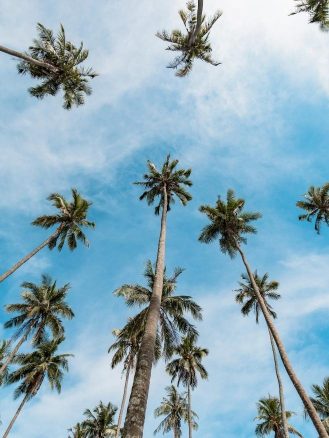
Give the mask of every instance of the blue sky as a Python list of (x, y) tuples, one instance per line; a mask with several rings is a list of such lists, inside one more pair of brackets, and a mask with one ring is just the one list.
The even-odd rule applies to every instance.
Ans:
[[(243, 269), (240, 260), (230, 260), (219, 252), (218, 245), (204, 246), (196, 241), (205, 220), (197, 211), (200, 204), (213, 202), (230, 187), (247, 200), (248, 209), (262, 211), (258, 235), (249, 239), (246, 252), (253, 267), (279, 281), (282, 298), (276, 307), (279, 315), (278, 325), (296, 371), (307, 389), (329, 375), (328, 332), (329, 233), (326, 229), (317, 237), (310, 224), (298, 223), (295, 203), (311, 184), (319, 185), (328, 180), (328, 129), (329, 61), (328, 36), (313, 25), (308, 25), (306, 16), (287, 17), (295, 2), (280, 0), (239, 0), (205, 1), (205, 11), (210, 14), (219, 7), (224, 13), (211, 34), (215, 57), (223, 63), (217, 68), (197, 63), (189, 79), (178, 79), (165, 66), (171, 58), (161, 41), (154, 38), (155, 31), (179, 26), (177, 11), (185, 3), (181, 0), (169, 6), (167, 1), (119, 1), (77, 2), (32, 0), (28, 2), (3, 0), (0, 21), (1, 45), (23, 50), (35, 35), (35, 26), (38, 21), (55, 30), (62, 22), (71, 41), (83, 41), (90, 50), (90, 63), (101, 75), (92, 82), (94, 91), (84, 107), (67, 112), (62, 109), (60, 97), (36, 101), (25, 92), (32, 80), (16, 76), (15, 62), (5, 55), (0, 55), (0, 191), (0, 239), (2, 254), (0, 265), (2, 271), (47, 237), (47, 233), (28, 225), (37, 215), (52, 211), (45, 198), (55, 190), (69, 197), (70, 187), (76, 187), (94, 203), (89, 216), (97, 223), (96, 231), (89, 233), (91, 248), (80, 248), (74, 253), (45, 250), (2, 285), (1, 305), (19, 300), (20, 282), (27, 280), (38, 282), (42, 273), (50, 273), (60, 284), (68, 282), (72, 285), (69, 300), (76, 314), (75, 319), (66, 324), (68, 334), (62, 349), (75, 354), (60, 397), (45, 386), (22, 413), (12, 433), (12, 438), (63, 438), (68, 428), (80, 419), (83, 411), (102, 400), (119, 404), (123, 385), (119, 369), (111, 371), (107, 352), (113, 328), (120, 327), (131, 313), (111, 292), (125, 282), (143, 282), (144, 262), (155, 259), (159, 220), (147, 205), (138, 201), (139, 189), (131, 183), (142, 178), (147, 158), (160, 164), (168, 152), (180, 159), (181, 166), (193, 168), (193, 200), (186, 208), (176, 205), (168, 220), (167, 266), (170, 271), (177, 265), (186, 269), (180, 278), (178, 291), (192, 295), (204, 308), (204, 320), (199, 326), (201, 344), (211, 350), (206, 362), (210, 381), (201, 383), (193, 395), (194, 407), (200, 418), (200, 427), (195, 437), (251, 438), (254, 434), (255, 404), (260, 397), (277, 392), (266, 326), (241, 316), (233, 293)], [(152, 413), (161, 400), (164, 387), (170, 383), (160, 363), (153, 372), (145, 436), (150, 438), (156, 425)], [(317, 437), (311, 425), (302, 419), (302, 406), (286, 377), (287, 407), (298, 414), (291, 422), (308, 438)], [(3, 391), (0, 410), (3, 427), (7, 425), (18, 403), (12, 400), (13, 387)]]

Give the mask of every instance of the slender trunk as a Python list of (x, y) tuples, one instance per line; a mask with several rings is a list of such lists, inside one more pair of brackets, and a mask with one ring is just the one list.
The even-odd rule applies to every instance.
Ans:
[(0, 46), (0, 51), (4, 53), (8, 54), (21, 59), (28, 62), (28, 63), (36, 65), (36, 66), (44, 68), (51, 71), (55, 73), (59, 70), (51, 64), (37, 60), (23, 53), (10, 49), (7, 48), (1, 45)]
[(42, 249), (49, 244), (51, 240), (52, 240), (58, 236), (60, 232), (60, 228), (58, 228), (50, 237), (20, 260), (7, 271), (4, 274), (0, 275), (0, 283), (13, 273), (19, 268), (36, 254)]
[(197, 19), (196, 25), (192, 32), (191, 32), (189, 44), (190, 46), (194, 43), (197, 36), (200, 30), (202, 23), (203, 2), (203, 1), (204, 0), (198, 0)]
[(28, 399), (30, 394), (26, 394), (24, 398), (20, 404), (15, 414), (10, 423), (3, 436), (3, 438), (6, 438), (11, 430), (17, 418), (25, 404)]
[(179, 433), (177, 429), (177, 427), (174, 427), (173, 431), (174, 433), (174, 438), (179, 438), (180, 437)]
[(117, 429), (115, 437), (118, 438), (119, 438), (120, 434), (120, 430), (123, 414), (126, 400), (130, 371), (131, 366), (130, 363), (129, 364), (126, 371), (126, 375), (124, 389), (123, 396), (122, 400), (119, 414), (118, 418)]
[(15, 347), (11, 352), (4, 363), (3, 364), (0, 369), (0, 378), (2, 377), (5, 371), (8, 366), (12, 361), (14, 357), (17, 353), (21, 346), (26, 340), (28, 336), (32, 329), (32, 326), (30, 326), (26, 332), (27, 333), (23, 334), (19, 341), (17, 343)]
[(250, 280), (266, 321), (268, 327), (275, 341), (284, 366), (290, 379), (291, 380), (303, 403), (307, 412), (311, 419), (319, 435), (319, 438), (329, 438), (329, 437), (311, 401), (294, 371), (275, 325), (268, 311), (255, 280), (249, 265), (243, 252), (237, 244), (237, 249), (240, 254), (247, 271)]
[(164, 195), (161, 222), (161, 227), (159, 239), (154, 282), (151, 299), (146, 320), (145, 329), (138, 355), (136, 369), (125, 422), (123, 434), (123, 438), (142, 438), (145, 418), (148, 395), (152, 368), (153, 363), (157, 328), (160, 312), (163, 284), (165, 257), (166, 229), (167, 205), (167, 196), (166, 187), (164, 187)]
[(188, 422), (189, 434), (189, 438), (192, 438), (192, 423), (191, 406), (191, 394), (190, 383), (188, 383)]
[(287, 422), (284, 395), (283, 385), (280, 373), (278, 361), (277, 356), (276, 348), (273, 337), (269, 329), (269, 335), (272, 349), (275, 369), (276, 376), (277, 378), (279, 390), (279, 394), (281, 413), (282, 422), (283, 430), (283, 438), (289, 438), (288, 424)]

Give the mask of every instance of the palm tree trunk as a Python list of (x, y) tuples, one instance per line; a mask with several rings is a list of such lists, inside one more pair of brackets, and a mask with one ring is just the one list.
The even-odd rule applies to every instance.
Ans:
[(264, 316), (268, 327), (275, 341), (284, 366), (290, 379), (292, 382), (304, 405), (306, 410), (312, 421), (319, 435), (319, 438), (329, 438), (329, 437), (311, 401), (301, 383), (296, 375), (288, 357), (287, 353), (278, 333), (277, 329), (268, 311), (255, 280), (249, 265), (243, 252), (237, 244), (237, 249), (240, 254), (247, 271), (251, 283)]
[(36, 254), (42, 249), (49, 244), (51, 240), (52, 240), (58, 236), (60, 232), (60, 228), (58, 228), (52, 235), (41, 244), (23, 258), (20, 260), (7, 271), (4, 274), (0, 275), (0, 283), (13, 273), (19, 268)]
[(160, 312), (163, 284), (165, 257), (166, 231), (167, 203), (168, 203), (166, 187), (164, 187), (163, 200), (163, 205), (161, 221), (161, 227), (159, 239), (154, 282), (150, 304), (149, 306), (145, 328), (138, 355), (136, 369), (125, 422), (123, 434), (123, 438), (142, 438), (145, 418), (148, 395), (154, 356), (157, 329)]
[(191, 32), (189, 44), (190, 46), (193, 45), (194, 42), (200, 30), (202, 22), (203, 3), (203, 0), (198, 0), (197, 19), (196, 25), (193, 31)]
[(28, 63), (36, 65), (36, 66), (44, 68), (53, 72), (56, 73), (58, 69), (52, 65), (48, 63), (37, 60), (23, 53), (10, 49), (7, 48), (1, 45), (0, 46), (0, 51), (2, 52), (23, 60), (28, 62)]
[(30, 332), (31, 332), (32, 326), (30, 326), (27, 331), (23, 335), (18, 342), (15, 347), (9, 355), (6, 360), (3, 364), (0, 369), (0, 378), (2, 377), (5, 371), (8, 366), (12, 361), (14, 357), (17, 353), (21, 346), (26, 340)]
[(191, 394), (190, 383), (188, 383), (188, 422), (189, 434), (189, 438), (192, 438), (192, 423), (191, 406)]
[(26, 394), (24, 398), (20, 404), (15, 414), (10, 423), (3, 436), (3, 438), (6, 438), (11, 430), (17, 418), (25, 404), (28, 399), (30, 394)]
[(273, 337), (269, 329), (269, 334), (272, 350), (274, 362), (276, 376), (277, 378), (279, 390), (279, 395), (281, 411), (282, 424), (283, 428), (284, 435), (283, 438), (289, 438), (288, 423), (287, 424), (286, 412), (284, 396), (283, 384), (281, 378), (278, 361), (276, 349)]
[(124, 409), (127, 395), (128, 384), (130, 372), (130, 369), (131, 365), (129, 364), (126, 371), (126, 375), (124, 389), (123, 396), (120, 408), (120, 410), (118, 418), (117, 429), (115, 437), (118, 438), (119, 438), (120, 434), (120, 430), (123, 414)]

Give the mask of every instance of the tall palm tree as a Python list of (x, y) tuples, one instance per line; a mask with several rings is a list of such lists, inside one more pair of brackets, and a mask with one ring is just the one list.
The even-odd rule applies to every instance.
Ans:
[(135, 368), (137, 356), (140, 347), (141, 339), (141, 332), (128, 333), (127, 331), (117, 329), (112, 331), (117, 340), (110, 346), (108, 352), (114, 352), (111, 363), (112, 369), (116, 367), (119, 363), (123, 362), (123, 373), (125, 373), (125, 379), (124, 390), (121, 404), (118, 419), (116, 435), (116, 438), (120, 437), (120, 431), (127, 395), (128, 386), (130, 374)]
[(38, 37), (29, 48), (28, 52), (22, 53), (5, 47), (0, 45), (0, 51), (22, 60), (18, 65), (18, 72), (21, 74), (28, 74), (33, 78), (40, 79), (42, 83), (29, 89), (30, 94), (35, 97), (41, 99), (47, 95), (56, 95), (61, 88), (63, 91), (64, 102), (63, 107), (68, 110), (74, 105), (78, 106), (84, 104), (84, 95), (90, 95), (92, 91), (88, 81), (98, 75), (90, 68), (85, 68), (80, 66), (88, 57), (89, 51), (83, 48), (83, 43), (78, 47), (66, 40), (65, 31), (62, 25), (56, 38), (51, 30), (46, 28), (41, 23), (37, 24)]
[(208, 355), (208, 349), (199, 347), (196, 345), (197, 335), (192, 334), (183, 338), (181, 344), (174, 348), (173, 353), (178, 356), (177, 358), (168, 363), (166, 370), (172, 377), (172, 381), (177, 378), (177, 386), (181, 383), (187, 388), (188, 402), (188, 416), (189, 438), (192, 438), (193, 423), (191, 403), (191, 389), (193, 390), (197, 385), (198, 381), (197, 377), (198, 373), (202, 379), (207, 379), (208, 374), (202, 363), (203, 358)]
[(191, 169), (177, 169), (178, 160), (171, 160), (169, 154), (160, 170), (152, 162), (148, 161), (148, 172), (144, 176), (144, 181), (136, 183), (143, 186), (145, 190), (140, 197), (141, 200), (146, 200), (150, 206), (158, 199), (160, 200), (155, 208), (155, 214), (158, 215), (162, 210), (160, 232), (156, 263), (154, 284), (144, 332), (138, 356), (135, 375), (126, 417), (123, 435), (125, 437), (141, 437), (143, 432), (152, 366), (154, 358), (157, 330), (160, 313), (165, 261), (166, 234), (167, 214), (175, 200), (176, 196), (184, 206), (191, 200), (191, 196), (184, 187), (193, 185), (189, 178), (191, 173)]
[(319, 23), (321, 31), (329, 31), (329, 0), (294, 0), (298, 2), (296, 9), (291, 15), (294, 15), (301, 12), (307, 12), (310, 17), (310, 23)]
[(5, 328), (11, 328), (16, 327), (17, 329), (10, 341), (11, 344), (15, 339), (20, 338), (16, 345), (3, 363), (0, 369), (0, 377), (3, 376), (8, 364), (12, 362), (19, 349), (29, 336), (33, 334), (32, 339), (33, 344), (36, 345), (46, 339), (46, 333), (48, 328), (54, 337), (61, 337), (64, 333), (64, 328), (62, 324), (61, 318), (73, 319), (74, 313), (65, 300), (71, 285), (67, 284), (57, 289), (56, 281), (53, 281), (48, 275), (43, 275), (41, 284), (37, 285), (33, 283), (25, 282), (22, 284), (23, 290), (21, 294), (23, 301), (22, 303), (11, 304), (6, 306), (6, 311), (10, 313), (18, 313), (4, 324)]
[(277, 329), (263, 299), (245, 255), (240, 246), (247, 242), (245, 234), (255, 234), (257, 229), (250, 223), (262, 217), (259, 213), (249, 212), (243, 212), (243, 208), (246, 202), (242, 199), (236, 198), (233, 190), (228, 190), (226, 200), (226, 202), (219, 197), (214, 208), (208, 205), (204, 205), (200, 207), (200, 211), (206, 215), (211, 222), (204, 227), (199, 238), (200, 242), (209, 243), (219, 238), (220, 249), (224, 253), (228, 253), (232, 259), (237, 253), (239, 253), (246, 269), (248, 276), (269, 329), (273, 336), (285, 368), (303, 403), (316, 429), (319, 434), (320, 438), (329, 438), (310, 399), (298, 378), (291, 364)]
[[(164, 271), (162, 295), (161, 297), (160, 314), (158, 324), (158, 335), (157, 346), (162, 350), (161, 354), (167, 359), (171, 357), (173, 348), (180, 340), (179, 333), (186, 334), (197, 334), (195, 327), (184, 317), (185, 313), (190, 313), (193, 318), (197, 320), (202, 320), (201, 308), (190, 296), (184, 295), (174, 295), (176, 290), (178, 277), (184, 270), (180, 268), (176, 268), (173, 275), (169, 278)], [(137, 315), (129, 319), (123, 330), (128, 333), (135, 334), (139, 332), (144, 332), (147, 319), (148, 311), (152, 297), (152, 292), (155, 280), (155, 273), (151, 261), (148, 260), (144, 274), (147, 281), (147, 288), (137, 284), (126, 284), (117, 289), (114, 293), (118, 296), (122, 296), (129, 307), (134, 306), (145, 307)]]
[(110, 401), (107, 405), (102, 402), (100, 402), (93, 410), (87, 409), (84, 413), (86, 420), (84, 420), (82, 424), (83, 430), (85, 434), (85, 438), (103, 438), (114, 437), (116, 434), (117, 427), (114, 423), (114, 419), (117, 409)]
[(23, 395), (24, 397), (3, 436), (5, 438), (8, 436), (19, 414), (27, 401), (33, 398), (39, 390), (46, 377), (52, 390), (56, 389), (60, 394), (62, 381), (64, 376), (64, 371), (68, 371), (68, 357), (73, 356), (69, 354), (63, 354), (57, 355), (57, 350), (64, 337), (60, 337), (49, 341), (41, 342), (32, 353), (15, 355), (14, 363), (20, 366), (8, 376), (8, 384), (20, 383), (14, 393), (15, 399)]
[(69, 429), (68, 432), (70, 433), (68, 438), (85, 438), (85, 432), (83, 428), (83, 424), (81, 423), (77, 423), (74, 427)]
[(180, 10), (179, 14), (185, 28), (185, 35), (181, 30), (175, 29), (169, 34), (167, 31), (157, 32), (156, 36), (166, 42), (170, 43), (166, 50), (177, 52), (181, 52), (181, 55), (177, 56), (172, 63), (168, 64), (168, 68), (178, 69), (175, 76), (183, 77), (189, 74), (192, 69), (194, 60), (199, 59), (217, 67), (220, 63), (213, 60), (211, 56), (212, 50), (211, 46), (208, 40), (211, 28), (222, 14), (219, 10), (215, 14), (208, 22), (202, 14), (203, 4), (203, 0), (198, 0), (198, 9), (196, 13), (196, 7), (193, 1), (187, 1), (187, 11)]
[(51, 250), (57, 246), (58, 250), (61, 251), (66, 241), (70, 250), (74, 250), (77, 246), (77, 241), (80, 241), (88, 247), (89, 243), (82, 229), (85, 228), (94, 228), (96, 224), (87, 220), (87, 214), (92, 203), (82, 198), (76, 189), (72, 189), (72, 201), (70, 202), (65, 199), (63, 195), (56, 193), (51, 194), (48, 198), (54, 207), (58, 209), (58, 213), (54, 215), (45, 215), (37, 218), (31, 223), (33, 225), (48, 229), (56, 225), (56, 229), (45, 241), (20, 260), (7, 271), (0, 276), (0, 283), (13, 273), (42, 249), (47, 246)]
[[(165, 416), (165, 417), (154, 432), (155, 435), (160, 432), (167, 433), (173, 430), (174, 438), (181, 438), (182, 434), (181, 425), (182, 421), (188, 423), (189, 413), (188, 403), (186, 401), (186, 395), (183, 395), (178, 392), (175, 386), (171, 385), (166, 388), (167, 395), (163, 399), (159, 407), (155, 409), (154, 414), (155, 417), (160, 417)], [(193, 411), (191, 411), (192, 417), (192, 425), (194, 430), (197, 430), (198, 426), (195, 420), (197, 418), (197, 414)]]
[[(267, 398), (262, 398), (257, 404), (258, 414), (255, 420), (261, 421), (257, 425), (255, 431), (257, 437), (264, 437), (274, 432), (276, 438), (283, 438), (284, 436), (282, 422), (282, 418), (280, 405), (279, 400), (275, 397), (268, 396)], [(299, 437), (304, 438), (293, 426), (289, 425), (288, 426), (289, 433)], [(286, 411), (285, 414), (286, 418), (290, 418), (294, 413), (290, 411)]]
[(329, 377), (324, 379), (322, 386), (318, 385), (312, 385), (312, 389), (315, 396), (310, 398), (321, 419), (327, 431), (329, 432)]
[[(256, 317), (256, 322), (258, 325), (261, 309), (248, 275), (242, 274), (242, 281), (239, 283), (240, 287), (236, 292), (236, 302), (242, 304), (241, 311), (244, 316), (248, 315), (253, 311)], [(269, 299), (278, 300), (281, 296), (276, 292), (280, 284), (276, 281), (269, 281), (267, 273), (260, 277), (255, 270), (254, 278), (269, 313), (275, 320), (276, 316), (276, 313), (268, 302)], [(285, 414), (285, 405), (283, 384), (280, 373), (276, 349), (274, 340), (270, 330), (268, 330), (272, 349), (275, 371), (278, 383), (282, 419), (283, 433), (283, 438), (289, 438), (288, 426)]]
[(304, 196), (305, 200), (296, 202), (296, 206), (306, 211), (306, 213), (300, 215), (298, 220), (312, 222), (313, 219), (315, 219), (315, 229), (318, 235), (320, 233), (320, 229), (322, 221), (329, 226), (329, 183), (325, 183), (322, 187), (317, 187), (311, 186), (308, 191)]

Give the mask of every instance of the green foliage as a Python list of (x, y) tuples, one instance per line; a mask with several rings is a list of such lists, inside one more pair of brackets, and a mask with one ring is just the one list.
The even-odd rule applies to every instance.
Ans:
[[(10, 353), (10, 347), (11, 345), (9, 341), (3, 340), (2, 340), (0, 344), (0, 368), (2, 367), (5, 361), (9, 355)], [(4, 384), (6, 381), (8, 377), (9, 373), (8, 367), (7, 366), (3, 373), (0, 377), (0, 385)], [(1, 421), (0, 423), (1, 425)]]
[[(276, 437), (284, 436), (282, 421), (280, 402), (276, 397), (271, 397), (270, 395), (266, 398), (262, 398), (257, 404), (258, 416), (254, 419), (261, 422), (257, 424), (255, 431), (257, 437), (265, 437), (273, 432), (274, 432)], [(301, 434), (293, 427), (290, 425), (288, 425), (288, 429), (289, 433), (297, 436), (303, 438)], [(286, 418), (289, 419), (294, 413), (290, 411), (286, 411)]]
[(74, 427), (69, 429), (68, 432), (70, 433), (68, 438), (85, 438), (85, 432), (84, 432), (82, 423), (77, 423)]
[(84, 435), (82, 436), (85, 438), (104, 438), (115, 437), (116, 427), (114, 423), (114, 419), (117, 409), (110, 401), (106, 406), (101, 400), (99, 404), (92, 411), (88, 409), (83, 413), (86, 418), (81, 424)]
[(290, 15), (293, 15), (302, 12), (307, 12), (310, 17), (310, 23), (318, 23), (322, 31), (329, 31), (329, 0), (294, 0), (298, 2), (296, 8), (295, 12)]
[(167, 365), (166, 370), (172, 377), (173, 382), (177, 377), (177, 384), (182, 383), (185, 387), (190, 386), (193, 390), (197, 385), (197, 375), (199, 374), (202, 379), (208, 379), (208, 374), (202, 363), (203, 358), (209, 354), (208, 349), (199, 347), (196, 345), (197, 335), (193, 334), (183, 337), (181, 344), (174, 348), (173, 354), (178, 356), (178, 358), (174, 359)]
[(49, 329), (54, 337), (61, 337), (64, 333), (64, 328), (62, 324), (61, 318), (73, 319), (74, 313), (65, 300), (70, 287), (69, 283), (57, 289), (56, 281), (52, 281), (51, 277), (43, 274), (40, 286), (30, 282), (24, 282), (22, 285), (23, 290), (21, 294), (23, 303), (10, 304), (5, 307), (6, 311), (10, 313), (18, 313), (4, 324), (4, 328), (18, 328), (14, 336), (15, 339), (24, 333), (33, 332), (33, 342), (35, 345), (46, 340), (47, 336), (46, 330)]
[(191, 195), (185, 190), (184, 186), (192, 187), (192, 183), (189, 178), (191, 173), (191, 169), (186, 170), (182, 169), (176, 170), (179, 160), (170, 160), (170, 155), (168, 155), (160, 171), (154, 164), (148, 160), (147, 164), (149, 172), (144, 175), (144, 181), (134, 183), (138, 185), (141, 185), (146, 189), (140, 197), (140, 200), (146, 199), (148, 205), (152, 205), (157, 198), (160, 198), (158, 205), (154, 208), (156, 216), (160, 213), (160, 209), (164, 207), (164, 195), (166, 190), (167, 198), (167, 210), (170, 211), (172, 205), (175, 201), (174, 197), (176, 196), (184, 206), (192, 199)]
[(71, 190), (73, 199), (69, 203), (61, 194), (55, 193), (51, 194), (48, 198), (49, 201), (52, 201), (52, 205), (59, 210), (59, 213), (55, 215), (47, 215), (41, 216), (35, 219), (31, 224), (47, 229), (55, 225), (58, 226), (58, 235), (52, 239), (49, 244), (49, 249), (52, 249), (57, 246), (58, 250), (61, 251), (66, 241), (70, 250), (76, 249), (78, 240), (88, 247), (89, 243), (82, 229), (83, 227), (90, 228), (95, 228), (95, 223), (87, 220), (88, 211), (92, 203), (82, 198), (76, 189)]
[(227, 192), (226, 202), (219, 197), (214, 208), (208, 205), (204, 205), (200, 207), (200, 211), (206, 215), (211, 222), (204, 227), (198, 239), (204, 243), (209, 243), (218, 238), (222, 253), (228, 253), (232, 259), (235, 255), (241, 243), (246, 243), (245, 234), (256, 234), (256, 229), (249, 223), (260, 218), (262, 214), (255, 212), (242, 212), (245, 202), (243, 199), (236, 198), (233, 190), (229, 189)]
[(64, 376), (64, 371), (68, 371), (68, 357), (73, 356), (70, 354), (64, 354), (56, 355), (57, 350), (59, 345), (64, 341), (64, 336), (50, 341), (41, 342), (32, 353), (23, 354), (19, 354), (14, 357), (13, 363), (20, 367), (8, 375), (7, 384), (20, 383), (14, 393), (14, 397), (17, 398), (22, 395), (28, 395), (29, 399), (35, 396), (46, 377), (52, 390), (56, 389), (60, 394), (62, 381)]
[(329, 183), (325, 183), (322, 187), (317, 187), (311, 186), (306, 194), (304, 195), (305, 201), (297, 201), (296, 206), (306, 211), (306, 213), (299, 216), (299, 220), (311, 222), (315, 217), (315, 229), (318, 234), (320, 234), (320, 229), (322, 221), (329, 226)]
[(329, 432), (329, 377), (324, 379), (322, 386), (316, 384), (312, 385), (312, 389), (315, 397), (311, 397), (311, 400), (323, 423), (327, 431)]
[[(198, 334), (195, 328), (184, 316), (185, 312), (190, 313), (193, 318), (197, 320), (202, 320), (201, 308), (190, 296), (182, 295), (174, 295), (177, 285), (177, 279), (182, 272), (182, 268), (177, 268), (171, 277), (167, 277), (165, 271), (157, 336), (155, 357), (158, 358), (161, 351), (165, 358), (169, 358), (175, 345), (180, 341), (180, 334)], [(144, 307), (137, 315), (130, 319), (122, 330), (126, 337), (134, 336), (141, 337), (144, 332), (149, 304), (151, 300), (153, 286), (155, 279), (155, 273), (151, 262), (148, 260), (144, 274), (147, 280), (148, 288), (138, 285), (132, 285), (126, 284), (114, 291), (115, 295), (123, 297), (126, 303), (129, 307), (134, 306)]]
[(73, 105), (79, 106), (84, 104), (84, 95), (90, 95), (92, 91), (88, 81), (98, 75), (90, 68), (81, 67), (81, 65), (88, 57), (89, 51), (83, 48), (83, 42), (77, 48), (70, 42), (66, 40), (65, 32), (62, 24), (56, 38), (51, 30), (38, 23), (37, 27), (38, 33), (38, 39), (35, 39), (26, 54), (34, 59), (51, 65), (53, 69), (39, 66), (24, 60), (18, 64), (18, 73), (23, 74), (29, 73), (31, 77), (42, 80), (40, 84), (29, 89), (30, 94), (39, 99), (43, 98), (47, 95), (56, 95), (62, 88), (64, 101), (63, 107), (70, 110)]
[[(181, 438), (182, 434), (181, 427), (182, 421), (188, 424), (188, 406), (186, 394), (180, 394), (175, 387), (172, 385), (165, 388), (167, 393), (166, 397), (164, 397), (159, 407), (155, 409), (154, 414), (155, 418), (165, 416), (165, 417), (154, 432), (154, 435), (160, 432), (167, 433), (174, 430), (174, 437)], [(194, 411), (191, 411), (192, 423), (193, 430), (197, 430), (198, 426), (196, 421), (197, 415)]]
[[(111, 362), (111, 366), (112, 368), (116, 367), (119, 363), (123, 362), (124, 366), (122, 371), (126, 371), (128, 368), (131, 369), (135, 367), (137, 355), (139, 351), (142, 336), (142, 332), (132, 333), (122, 330), (113, 330), (113, 334), (116, 336), (116, 340), (109, 348), (108, 352), (114, 352)], [(132, 320), (128, 319), (128, 323)]]
[[(260, 306), (253, 288), (249, 278), (246, 274), (242, 274), (241, 277), (243, 281), (239, 282), (240, 288), (236, 290), (236, 296), (235, 298), (237, 303), (242, 304), (241, 311), (244, 316), (248, 315), (253, 311), (255, 314), (257, 324), (259, 321), (259, 316), (262, 312)], [(282, 296), (276, 292), (280, 284), (276, 281), (268, 281), (268, 273), (264, 274), (262, 277), (258, 276), (257, 271), (255, 271), (254, 276), (255, 281), (263, 298), (268, 311), (274, 319), (277, 316), (271, 305), (268, 303), (268, 299), (277, 300)]]
[(211, 56), (212, 52), (211, 46), (208, 40), (211, 28), (220, 17), (222, 14), (219, 10), (215, 14), (208, 22), (203, 15), (199, 31), (196, 30), (197, 20), (196, 7), (193, 1), (187, 1), (187, 11), (180, 10), (179, 14), (185, 29), (186, 34), (177, 29), (173, 30), (170, 34), (167, 31), (157, 32), (156, 36), (166, 42), (170, 43), (166, 50), (177, 52), (181, 52), (181, 55), (177, 56), (172, 63), (168, 64), (168, 68), (178, 69), (175, 76), (182, 77), (187, 76), (192, 70), (194, 60), (199, 59), (217, 67), (220, 63), (213, 60)]

